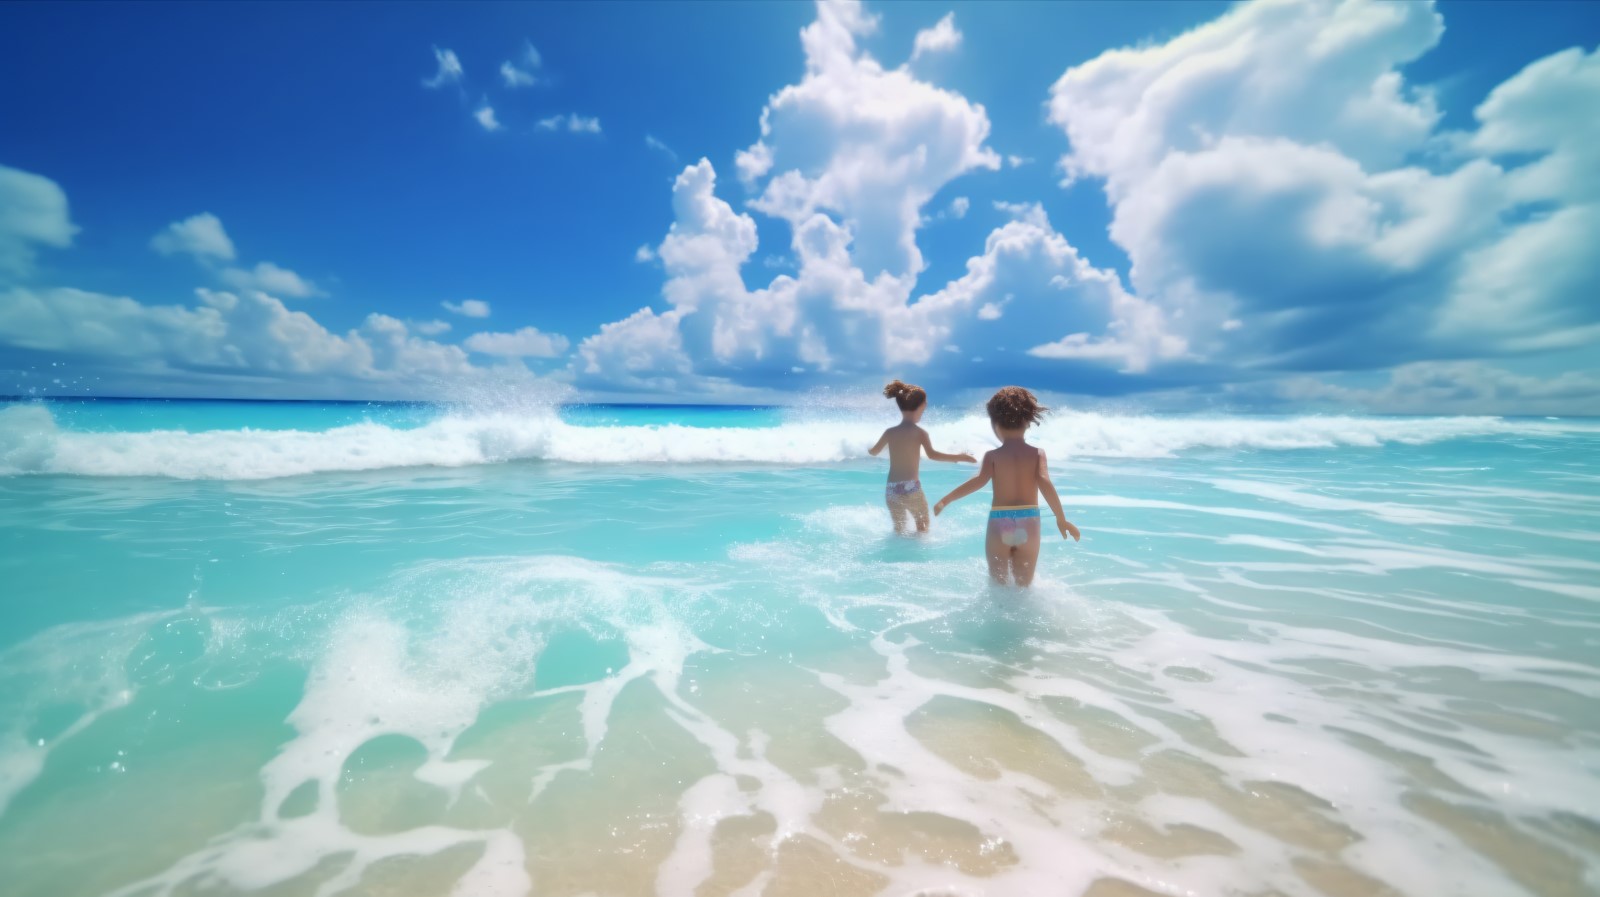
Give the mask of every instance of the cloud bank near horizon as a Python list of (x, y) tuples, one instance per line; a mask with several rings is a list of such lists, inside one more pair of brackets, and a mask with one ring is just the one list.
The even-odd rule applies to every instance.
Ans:
[[(856, 0), (825, 0), (800, 35), (805, 69), (758, 110), (756, 137), (721, 171), (706, 157), (683, 166), (670, 186), (671, 227), (635, 257), (662, 271), (661, 296), (583, 336), (549, 332), (531, 305), (504, 331), (450, 333), (450, 324), (373, 313), (339, 334), (312, 315), (340, 298), (331, 277), (307, 278), (267, 260), (245, 261), (217, 215), (205, 212), (146, 231), (154, 254), (189, 261), (202, 281), (189, 301), (158, 304), (61, 285), (39, 262), (70, 254), (76, 233), (64, 191), (44, 173), (0, 167), (0, 366), (21, 372), (64, 361), (85, 383), (126, 382), (229, 394), (439, 396), (468, 384), (505, 383), (605, 397), (766, 400), (803, 390), (856, 388), (892, 374), (950, 389), (1018, 380), (1060, 393), (1144, 398), (1163, 407), (1341, 408), (1399, 412), (1600, 413), (1600, 381), (1591, 370), (1525, 374), (1510, 369), (1550, 354), (1582, 352), (1600, 335), (1600, 132), (1574, 109), (1600, 107), (1600, 51), (1574, 47), (1530, 62), (1472, 109), (1472, 128), (1450, 129), (1436, 91), (1407, 81), (1403, 69), (1438, 46), (1445, 22), (1433, 5), (1284, 0), (1249, 2), (1164, 42), (1106, 51), (1039, 87), (1047, 121), (1059, 134), (1060, 183), (1097, 183), (1110, 213), (1109, 239), (1129, 260), (1126, 278), (1111, 259), (1093, 259), (1053, 225), (1041, 195), (994, 203), (998, 221), (953, 279), (930, 284), (922, 232), (972, 208), (958, 185), (1023, 163), (992, 145), (990, 111), (929, 77), (939, 59), (972, 51), (953, 13), (918, 33), (907, 61), (891, 68), (863, 48), (881, 20)], [(537, 84), (540, 58), (529, 43), (524, 59), (501, 66), (506, 90)], [(438, 50), (430, 90), (462, 83), (466, 70), (453, 50)], [(531, 125), (601, 138), (598, 120), (566, 113)], [(489, 303), (442, 301), (460, 325), (483, 326)], [(787, 233), (787, 245), (762, 246), (760, 233)]]

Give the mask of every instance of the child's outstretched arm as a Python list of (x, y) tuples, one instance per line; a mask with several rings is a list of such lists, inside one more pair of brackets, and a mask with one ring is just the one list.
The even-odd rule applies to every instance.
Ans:
[(1038, 463), (1038, 487), (1055, 516), (1059, 530), (1064, 538), (1070, 535), (1074, 541), (1078, 541), (1080, 537), (1080, 531), (1070, 522), (1065, 519), (1064, 514), (1057, 491), (1049, 475), (1047, 461), (1044, 451), (1040, 449)]
[(970, 454), (965, 453), (955, 454), (940, 452), (933, 448), (931, 444), (931, 438), (926, 431), (921, 431), (921, 444), (927, 455), (931, 460), (945, 462), (959, 462), (976, 463), (976, 458)]
[(876, 457), (887, 445), (889, 433), (886, 429), (876, 444), (869, 449), (869, 454)]
[(993, 474), (993, 463), (987, 452), (983, 459), (982, 464), (977, 474), (953, 490), (935, 504), (934, 511), (936, 516), (941, 513), (944, 507), (976, 491), (989, 482)]

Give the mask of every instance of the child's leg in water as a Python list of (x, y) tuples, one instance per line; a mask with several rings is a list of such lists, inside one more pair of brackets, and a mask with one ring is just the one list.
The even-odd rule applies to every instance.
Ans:
[(910, 524), (914, 523), (916, 533), (926, 533), (929, 528), (929, 510), (924, 493), (918, 491), (908, 494), (892, 494), (887, 496), (886, 502), (892, 517), (896, 533), (906, 535), (912, 532)]
[(906, 496), (892, 493), (886, 495), (886, 504), (891, 515), (895, 531), (898, 535), (908, 533), (907, 518), (909, 511), (906, 500)]
[(910, 530), (906, 520), (908, 513), (914, 520), (917, 532), (922, 533), (927, 531), (929, 526), (929, 511), (925, 495), (918, 480), (891, 482), (886, 486), (886, 504), (890, 512), (897, 534), (909, 534)]
[(1011, 561), (1012, 571), (1016, 585), (1020, 587), (1030, 586), (1033, 579), (1042, 541), (1035, 532), (1035, 537), (1031, 539), (1024, 545), (1012, 549)]
[(1007, 583), (1009, 575), (1011, 554), (1012, 549), (1002, 541), (1000, 535), (996, 529), (992, 527), (987, 532), (985, 551), (991, 578), (998, 584), (1003, 585)]
[(930, 525), (930, 514), (925, 492), (919, 490), (905, 497), (905, 504), (913, 519), (918, 533), (927, 533)]

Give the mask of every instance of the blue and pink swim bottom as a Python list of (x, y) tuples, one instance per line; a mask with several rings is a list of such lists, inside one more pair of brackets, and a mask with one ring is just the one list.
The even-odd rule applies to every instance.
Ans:
[(990, 534), (996, 534), (1004, 545), (1015, 548), (1026, 545), (1031, 540), (1038, 540), (1040, 532), (1040, 510), (1036, 504), (1031, 506), (1002, 506), (992, 507), (987, 528)]

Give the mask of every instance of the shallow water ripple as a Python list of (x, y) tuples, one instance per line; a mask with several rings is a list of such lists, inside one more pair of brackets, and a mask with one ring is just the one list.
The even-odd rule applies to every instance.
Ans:
[[(1600, 571), (1592, 550), (1597, 503), (1592, 436), (1525, 434), (1423, 443), (1291, 450), (1215, 447), (1155, 460), (1055, 458), (1082, 545), (1046, 545), (1041, 583), (1027, 593), (982, 583), (982, 502), (957, 504), (923, 540), (886, 535), (879, 468), (857, 462), (804, 466), (517, 463), (330, 473), (271, 480), (195, 480), (37, 475), (0, 478), (6, 628), (0, 634), (0, 879), (12, 895), (1034, 895), (1589, 895), (1600, 891)], [(936, 494), (961, 478), (945, 466), (923, 478)]]

